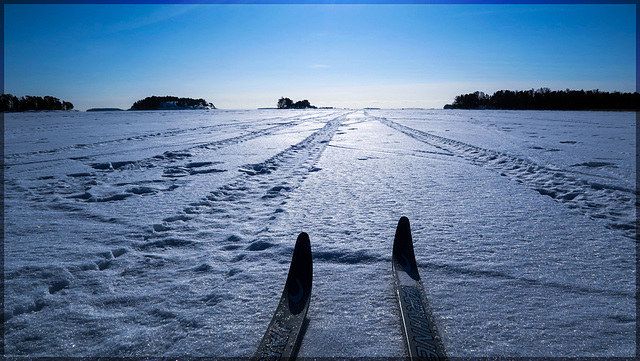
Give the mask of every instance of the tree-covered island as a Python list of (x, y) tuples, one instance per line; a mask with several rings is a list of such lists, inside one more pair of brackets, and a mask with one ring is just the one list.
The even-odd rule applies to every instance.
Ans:
[(640, 110), (640, 93), (605, 92), (597, 90), (586, 91), (579, 90), (552, 91), (548, 88), (541, 88), (521, 91), (501, 90), (491, 95), (478, 91), (473, 93), (456, 96), (455, 101), (451, 104), (444, 105), (444, 109), (497, 109), (520, 110)]
[(290, 98), (281, 97), (278, 101), (277, 104), (277, 108), (280, 109), (300, 109), (311, 108), (316, 109), (317, 107), (310, 104), (311, 103), (307, 100), (298, 101), (294, 103)]
[(152, 96), (135, 102), (129, 110), (172, 110), (195, 109), (216, 109), (216, 107), (212, 104), (203, 99), (181, 98), (173, 96)]
[(0, 111), (5, 112), (41, 111), (46, 110), (72, 110), (74, 107), (72, 103), (61, 100), (55, 97), (49, 96), (39, 97), (41, 96), (24, 96), (20, 98), (11, 94), (0, 94)]

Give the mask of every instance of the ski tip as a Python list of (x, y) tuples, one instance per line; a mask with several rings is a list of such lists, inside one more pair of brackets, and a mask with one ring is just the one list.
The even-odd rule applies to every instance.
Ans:
[(394, 239), (394, 255), (397, 251), (401, 251), (409, 248), (413, 249), (413, 244), (412, 239), (409, 219), (403, 215), (398, 222), (398, 223)]
[(297, 239), (286, 284), (290, 310), (294, 315), (304, 310), (309, 300), (312, 288), (312, 256), (309, 236), (306, 232), (301, 232)]
[(409, 220), (406, 216), (402, 216), (399, 221), (398, 224), (398, 228), (403, 227), (403, 228), (405, 227), (408, 229), (410, 229), (410, 224)]
[(310, 253), (310, 240), (308, 234), (305, 232), (301, 232), (298, 236), (296, 241), (296, 245), (295, 248), (297, 249), (299, 246), (302, 247), (308, 248)]
[(309, 269), (313, 265), (311, 264), (312, 260), (311, 250), (310, 239), (307, 233), (302, 232), (298, 235), (295, 246), (292, 260), (292, 264), (297, 262), (303, 265), (308, 265)]
[(404, 216), (399, 220), (394, 239), (393, 250), (393, 261), (412, 278), (419, 281), (420, 279), (415, 258), (415, 257), (409, 219)]

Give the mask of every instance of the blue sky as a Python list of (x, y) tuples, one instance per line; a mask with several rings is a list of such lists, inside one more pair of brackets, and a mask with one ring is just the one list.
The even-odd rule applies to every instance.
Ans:
[(490, 93), (502, 89), (565, 88), (631, 92), (636, 91), (636, 5), (471, 5), (465, 4), (387, 5), (218, 5), (214, 4), (162, 5), (35, 5), (4, 4), (4, 92), (16, 95), (51, 95), (73, 103), (80, 110), (95, 107), (130, 107), (134, 101), (152, 95), (172, 95), (207, 99), (221, 109), (245, 109), (275, 106), (278, 98), (284, 95), (294, 100), (308, 99), (313, 105), (343, 107), (411, 107), (440, 108), (460, 94), (478, 90)]

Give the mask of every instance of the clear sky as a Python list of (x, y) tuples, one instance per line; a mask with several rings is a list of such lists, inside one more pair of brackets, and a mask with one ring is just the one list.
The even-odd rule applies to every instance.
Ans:
[(545, 87), (631, 92), (636, 91), (636, 5), (470, 5), (464, 4), (388, 5), (218, 5), (214, 4), (194, 5), (35, 5), (4, 4), (4, 92), (16, 95), (50, 95), (73, 103), (80, 111), (93, 107), (130, 107), (134, 101), (153, 95), (171, 95), (206, 99), (223, 109), (247, 109), (276, 106), (277, 99), (284, 95), (296, 101), (306, 99), (316, 106), (396, 108), (401, 107), (440, 108), (460, 94), (479, 90), (490, 94), (501, 89), (527, 89)]

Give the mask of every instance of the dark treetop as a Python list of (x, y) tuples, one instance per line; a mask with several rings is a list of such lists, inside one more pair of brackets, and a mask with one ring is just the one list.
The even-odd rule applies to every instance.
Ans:
[(603, 92), (598, 90), (583, 91), (579, 90), (552, 91), (548, 88), (542, 88), (537, 90), (514, 91), (506, 90), (500, 90), (490, 96), (482, 92), (471, 93), (457, 96), (452, 104), (445, 105), (444, 109), (502, 109), (525, 110), (640, 110), (640, 93)]
[(20, 112), (34, 110), (32, 111), (49, 110), (72, 110), (74, 106), (71, 102), (61, 101), (60, 99), (50, 96), (41, 97), (33, 96), (26, 96), (19, 98), (10, 94), (0, 94), (0, 111), (4, 112), (11, 111)]
[(315, 106), (311, 105), (309, 101), (307, 100), (298, 101), (294, 103), (291, 99), (282, 97), (278, 100), (277, 107), (279, 109), (291, 109), (318, 108)]
[(216, 109), (213, 104), (207, 102), (203, 99), (180, 98), (173, 96), (152, 96), (135, 102), (129, 110), (162, 110), (185, 109)]

